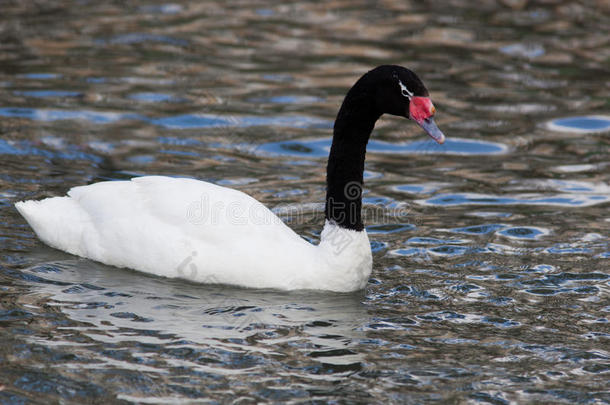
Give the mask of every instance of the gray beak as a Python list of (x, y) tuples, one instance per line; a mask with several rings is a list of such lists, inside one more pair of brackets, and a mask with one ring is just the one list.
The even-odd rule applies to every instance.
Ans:
[(434, 139), (437, 143), (442, 144), (445, 142), (445, 136), (437, 126), (432, 117), (428, 117), (430, 118), (425, 119), (420, 122), (416, 121), (418, 125), (422, 127), (430, 137)]

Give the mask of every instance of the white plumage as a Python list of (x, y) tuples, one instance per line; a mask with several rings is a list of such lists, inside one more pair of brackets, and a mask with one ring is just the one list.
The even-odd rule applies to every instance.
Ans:
[(182, 278), (198, 282), (228, 284), (257, 288), (300, 289), (318, 289), (338, 291), (352, 291), (364, 288), (372, 269), (372, 255), (366, 231), (349, 230), (327, 222), (322, 232), (320, 245), (313, 245), (300, 237), (263, 205), (243, 192), (192, 179), (151, 176), (124, 181), (105, 182), (72, 188), (65, 197), (50, 198), (40, 201), (19, 202), (15, 205), (43, 242), (55, 248), (113, 266), (130, 268), (160, 276)]

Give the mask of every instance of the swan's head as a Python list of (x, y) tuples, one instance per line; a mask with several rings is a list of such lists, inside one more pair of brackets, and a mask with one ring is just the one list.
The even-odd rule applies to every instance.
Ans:
[(379, 112), (408, 118), (414, 121), (425, 130), (427, 134), (440, 144), (444, 143), (445, 137), (435, 123), (433, 118), (436, 111), (425, 86), (416, 74), (410, 70), (400, 66), (386, 65), (377, 68), (368, 73), (375, 84), (375, 104)]

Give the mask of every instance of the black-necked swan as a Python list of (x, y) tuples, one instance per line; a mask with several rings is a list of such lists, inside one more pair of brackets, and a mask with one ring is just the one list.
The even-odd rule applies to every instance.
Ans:
[(300, 289), (314, 289), (346, 292), (364, 289), (372, 270), (372, 254), (368, 237), (361, 218), (363, 172), (367, 142), (378, 118), (385, 113), (412, 119), (441, 145), (445, 138), (432, 119), (435, 111), (426, 88), (414, 72), (401, 66), (384, 65), (367, 72), (349, 90), (336, 117), (327, 168), (326, 220), (318, 245), (313, 245), (299, 236), (262, 204), (243, 192), (192, 179), (157, 176), (138, 177), (127, 181), (109, 181), (71, 188), (65, 196), (15, 203), (16, 207), (42, 241), (52, 247), (109, 265), (129, 268), (161, 276), (183, 278), (197, 282), (227, 284), (253, 288)]

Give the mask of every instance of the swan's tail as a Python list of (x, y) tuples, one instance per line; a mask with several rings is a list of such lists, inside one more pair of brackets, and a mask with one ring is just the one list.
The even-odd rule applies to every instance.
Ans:
[(73, 254), (82, 255), (83, 243), (87, 228), (91, 223), (87, 214), (73, 198), (69, 197), (54, 197), (38, 201), (25, 201), (17, 202), (15, 206), (19, 213), (25, 218), (40, 240), (52, 247), (66, 251)]

